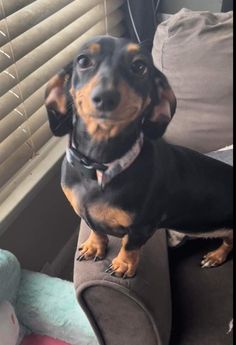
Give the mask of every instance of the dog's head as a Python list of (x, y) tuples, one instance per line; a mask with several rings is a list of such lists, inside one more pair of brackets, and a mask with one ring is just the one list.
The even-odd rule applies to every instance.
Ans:
[(51, 130), (55, 135), (60, 136), (69, 132), (72, 128), (72, 117), (73, 111), (83, 122), (89, 135), (96, 140), (114, 137), (121, 131), (133, 123), (142, 123), (143, 132), (154, 139), (163, 135), (174, 114), (176, 106), (176, 100), (173, 92), (165, 76), (154, 67), (151, 55), (145, 48), (122, 38), (115, 38), (108, 36), (99, 36), (89, 41), (81, 47), (79, 52), (74, 61), (61, 71), (49, 81), (46, 92), (46, 99), (45, 103), (47, 108)]

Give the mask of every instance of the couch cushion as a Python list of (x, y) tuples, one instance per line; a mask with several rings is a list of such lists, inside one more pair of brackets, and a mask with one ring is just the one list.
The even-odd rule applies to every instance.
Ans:
[(209, 152), (232, 143), (233, 108), (233, 90), (232, 86), (233, 80), (232, 70), (233, 64), (232, 58), (233, 54), (233, 12), (214, 14), (206, 11), (200, 12), (183, 9), (159, 25), (155, 35), (152, 54), (155, 64), (168, 78), (177, 98), (177, 111), (165, 135), (166, 141), (176, 144), (183, 145), (202, 152)]
[(178, 248), (174, 248), (170, 249), (170, 262), (173, 310), (172, 338), (169, 345), (233, 345), (233, 332), (230, 326), (233, 316), (233, 262), (232, 258), (222, 265), (218, 267), (209, 269), (201, 269), (200, 264), (202, 256), (208, 252), (217, 248), (220, 244), (220, 240), (202, 240), (198, 239), (189, 241), (184, 245)]

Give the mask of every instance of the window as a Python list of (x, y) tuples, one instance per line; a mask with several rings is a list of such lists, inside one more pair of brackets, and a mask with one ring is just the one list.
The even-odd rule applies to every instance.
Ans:
[(48, 125), (46, 111), (44, 105), (44, 94), (47, 81), (62, 67), (71, 61), (81, 43), (93, 36), (107, 33), (117, 36), (122, 36), (124, 32), (122, 5), (123, 0), (0, 0), (0, 196), (1, 212), (0, 221), (4, 221), (9, 214), (25, 197), (33, 187), (57, 164), (65, 149), (65, 139), (53, 138)]

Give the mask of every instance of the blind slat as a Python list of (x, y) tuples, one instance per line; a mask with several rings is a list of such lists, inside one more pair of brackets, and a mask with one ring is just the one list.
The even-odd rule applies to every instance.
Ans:
[[(26, 117), (27, 118), (28, 118), (42, 106), (44, 102), (44, 96), (47, 82), (28, 98), (24, 100), (24, 104), (20, 104), (8, 114), (1, 120), (0, 121), (0, 142), (4, 140), (6, 137), (8, 135), (17, 128), (17, 126), (24, 122)], [(15, 118), (15, 123), (14, 121)]]
[[(0, 224), (2, 224), (4, 219), (4, 215), (9, 214), (9, 209), (10, 207), (10, 212), (14, 212), (14, 206), (19, 207), (18, 202), (21, 202), (22, 198), (26, 196), (32, 197), (28, 193), (32, 192), (32, 188), (36, 187), (37, 190), (39, 186), (37, 182), (42, 181), (47, 176), (43, 175), (42, 177), (42, 172), (45, 173), (45, 172), (50, 173), (55, 166), (59, 166), (57, 161), (62, 158), (65, 146), (66, 146), (68, 139), (67, 137), (60, 138), (52, 137), (39, 150), (37, 155), (33, 159), (29, 161), (7, 182), (4, 187), (0, 189), (0, 205), (1, 210), (0, 215)], [(24, 185), (22, 189), (22, 184)]]
[[(9, 1), (4, 1), (4, 12), (5, 16), (8, 16), (13, 13), (17, 11), (27, 5), (31, 3), (36, 0), (7, 0)], [(1, 17), (0, 15), (0, 20), (4, 18), (3, 14)]]
[[(1, 42), (0, 47), (4, 44), (5, 44), (10, 41), (9, 40), (8, 32), (6, 24), (6, 20), (0, 20), (1, 25), (0, 26), (0, 38)], [(0, 0), (0, 17), (3, 18), (5, 17), (3, 5), (2, 0)], [(2, 55), (1, 50), (0, 48), (0, 53), (1, 53), (0, 57)]]
[(0, 164), (2, 164), (9, 156), (13, 154), (15, 150), (32, 136), (34, 132), (46, 122), (47, 122), (47, 114), (45, 110), (45, 107), (43, 106), (34, 114), (27, 120), (25, 121), (12, 132), (0, 145)]
[[(79, 46), (89, 38), (98, 35), (104, 34), (105, 30), (105, 26), (104, 19), (92, 27), (72, 43), (55, 56), (25, 79), (20, 83), (21, 93), (24, 99), (27, 98), (45, 83), (52, 76), (61, 68), (71, 61), (78, 50)], [(9, 90), (15, 93), (10, 92), (5, 93), (0, 99), (0, 114), (1, 118), (2, 118), (19, 105), (23, 101), (17, 89), (13, 88), (12, 90)], [(109, 30), (116, 26), (122, 19), (122, 12), (119, 10), (117, 10), (109, 16)], [(17, 95), (15, 97), (14, 93)]]
[[(0, 92), (0, 97), (8, 90), (12, 88), (19, 82), (25, 78), (29, 75), (35, 70), (61, 51), (90, 28), (92, 26), (97, 22), (103, 20), (104, 14), (104, 9), (103, 4), (99, 4), (93, 8), (74, 22), (61, 31), (57, 34), (53, 36), (41, 45), (28, 54), (17, 62), (10, 68), (8, 68), (7, 73), (2, 72), (0, 75), (0, 85), (2, 85)], [(108, 4), (107, 9), (108, 15), (116, 9), (121, 3), (121, 1), (117, 0), (115, 4), (114, 2)], [(16, 70), (18, 71), (16, 75)]]
[[(47, 18), (29, 30), (18, 36), (13, 40), (5, 45), (1, 46), (1, 50), (7, 54), (2, 54), (2, 58), (0, 60), (0, 73), (6, 68), (10, 66), (13, 62), (12, 52), (9, 45), (11, 44), (12, 49), (14, 53), (14, 61), (18, 60), (35, 48), (68, 25), (80, 17), (85, 13), (102, 1), (103, 0), (90, 0), (89, 2), (85, 1), (74, 1), (51, 16)], [(53, 25), (51, 24), (53, 19)]]
[(34, 147), (31, 146), (31, 142), (26, 142), (17, 149), (0, 167), (0, 188), (10, 179), (11, 179), (18, 170), (23, 167), (26, 162), (33, 158), (35, 152), (41, 148), (51, 137), (51, 132), (49, 128), (48, 123), (46, 123), (36, 131), (32, 136), (30, 140), (34, 142)]
[(19, 106), (19, 110), (17, 109), (1, 120), (0, 121), (0, 143), (8, 136), (19, 126), (27, 119), (27, 117), (24, 113), (24, 109), (23, 106)]
[[(32, 27), (40, 22), (54, 13), (67, 5), (74, 0), (55, 0), (51, 1), (45, 0), (39, 0), (41, 1), (36, 1), (20, 10), (7, 17), (8, 18), (0, 20), (0, 30), (5, 30), (5, 20), (7, 21), (8, 31), (8, 35), (9, 33), (8, 39), (14, 39), (15, 37), (28, 30)], [(0, 46), (6, 43), (2, 35), (0, 37)]]

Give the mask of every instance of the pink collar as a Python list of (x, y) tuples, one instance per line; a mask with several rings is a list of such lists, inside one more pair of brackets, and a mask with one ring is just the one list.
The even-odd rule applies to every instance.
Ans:
[(138, 156), (141, 151), (143, 144), (143, 134), (141, 131), (140, 135), (129, 151), (125, 153), (125, 155), (118, 159), (106, 164), (103, 164), (108, 168), (104, 171), (96, 170), (97, 179), (98, 183), (102, 188), (111, 181), (114, 177), (122, 172), (128, 168), (134, 161)]

